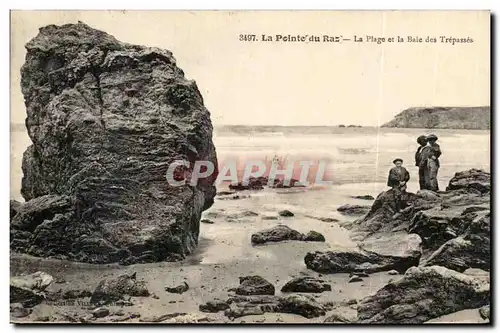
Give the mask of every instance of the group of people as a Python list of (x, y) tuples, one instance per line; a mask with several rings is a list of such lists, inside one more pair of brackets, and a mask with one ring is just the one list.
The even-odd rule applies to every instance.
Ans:
[[(415, 164), (419, 169), (419, 184), (421, 190), (430, 190), (435, 192), (439, 191), (437, 176), (440, 165), (439, 158), (442, 154), (439, 144), (437, 144), (438, 137), (433, 134), (427, 136), (422, 135), (417, 138), (417, 142), (419, 146), (415, 154)], [(401, 158), (396, 158), (393, 162), (396, 166), (390, 169), (387, 185), (393, 189), (395, 196), (397, 202), (403, 193), (406, 189), (406, 185), (410, 178), (410, 175), (406, 168), (402, 167), (403, 161)], [(401, 208), (400, 204), (396, 202), (397, 211)]]

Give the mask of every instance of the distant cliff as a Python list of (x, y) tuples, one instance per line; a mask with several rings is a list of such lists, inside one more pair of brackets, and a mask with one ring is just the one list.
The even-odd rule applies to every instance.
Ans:
[(482, 107), (416, 107), (407, 109), (396, 115), (393, 120), (381, 126), (383, 127), (410, 128), (431, 128), (454, 129), (490, 129), (490, 106), (484, 106)]

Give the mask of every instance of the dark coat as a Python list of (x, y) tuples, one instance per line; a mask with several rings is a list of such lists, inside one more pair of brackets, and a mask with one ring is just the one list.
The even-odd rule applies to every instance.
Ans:
[(436, 162), (438, 167), (440, 166), (439, 159), (442, 153), (439, 144), (435, 143), (434, 145), (430, 146), (430, 157), (435, 156), (436, 158)]
[(420, 166), (421, 157), (421, 153), (422, 149), (426, 146), (419, 146), (415, 154), (415, 166)]
[(402, 167), (398, 168), (399, 167), (394, 167), (390, 170), (388, 178), (387, 185), (387, 186), (392, 187), (399, 186), (401, 181), (407, 182), (410, 178), (410, 175), (406, 168)]

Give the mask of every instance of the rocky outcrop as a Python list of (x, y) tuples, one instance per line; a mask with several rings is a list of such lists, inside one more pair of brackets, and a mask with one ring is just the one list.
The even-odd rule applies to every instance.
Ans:
[(239, 278), (240, 285), (236, 288), (231, 289), (228, 291), (234, 291), (238, 295), (274, 295), (275, 291), (275, 288), (270, 282), (259, 276), (247, 276)]
[(297, 314), (307, 318), (312, 318), (325, 315), (327, 307), (315, 300), (315, 298), (310, 295), (304, 294), (290, 294), (282, 297), (278, 296), (241, 296), (231, 297), (225, 302), (232, 306), (224, 312), (226, 316), (232, 318), (236, 318), (251, 315), (261, 315), (267, 312), (282, 313), (288, 313)]
[(415, 324), (422, 323), (430, 319), (461, 310), (477, 308), (490, 303), (490, 297), (489, 276), (479, 276), (475, 277), (467, 275), (439, 266), (430, 267), (414, 267), (409, 269), (401, 279), (388, 284), (374, 294), (362, 300), (358, 306), (358, 322), (363, 323), (398, 324)]
[(348, 215), (363, 215), (367, 213), (370, 209), (370, 206), (362, 205), (353, 205), (347, 204), (337, 208), (337, 212), (338, 211), (343, 214)]
[(39, 271), (29, 275), (23, 275), (10, 278), (10, 303), (20, 303), (23, 307), (28, 308), (32, 307), (42, 302), (46, 296), (45, 291), (49, 285), (53, 282), (53, 277), (46, 273)]
[[(375, 248), (391, 252), (400, 245), (393, 237), (400, 237), (394, 235), (415, 234), (420, 236), (422, 249), (422, 258), (420, 265), (428, 266), (439, 265), (462, 272), (468, 268), (478, 268), (489, 270), (490, 264), (490, 173), (475, 169), (456, 173), (450, 181), (446, 191), (438, 193), (424, 190), (414, 193), (405, 193), (402, 197), (402, 202), (405, 207), (402, 212), (396, 212), (394, 208), (395, 193), (391, 190), (383, 192), (377, 197), (370, 210), (366, 215), (350, 224), (350, 228), (361, 245), (367, 240), (378, 239)], [(385, 256), (389, 253), (378, 253)], [(406, 243), (403, 236), (402, 241)]]
[(315, 231), (311, 231), (306, 235), (296, 230), (292, 229), (287, 226), (283, 225), (277, 225), (277, 226), (257, 232), (251, 235), (251, 240), (252, 244), (257, 245), (293, 240), (298, 241), (310, 241), (325, 242), (324, 236), (320, 233)]
[(361, 249), (359, 250), (332, 251), (322, 252), (319, 251), (307, 253), (304, 259), (306, 267), (320, 273), (342, 273), (363, 272), (370, 273), (382, 271), (396, 270), (399, 272), (404, 272), (410, 267), (418, 265), (420, 257), (420, 253), (416, 248), (409, 251), (400, 251), (396, 248), (393, 253), (387, 254), (382, 249), (380, 254), (376, 252), (369, 252)]
[(190, 167), (176, 169), (173, 178), (179, 181), (187, 179), (195, 161), (208, 161), (217, 166), (209, 111), (203, 106), (203, 99), (194, 81), (187, 80), (170, 51), (123, 43), (107, 34), (81, 23), (58, 26), (52, 25), (41, 28), (38, 35), (27, 44), (26, 61), (21, 70), (21, 85), (27, 111), (26, 128), (33, 144), (23, 153), (23, 176), (21, 193), (27, 202), (12, 219), (13, 249), (39, 256), (51, 256), (93, 263), (121, 262), (127, 263), (182, 259), (197, 245), (201, 212), (212, 205), (215, 192), (213, 184), (217, 171), (209, 178), (201, 180), (195, 185), (171, 186), (166, 179), (167, 170), (174, 160), (190, 161)]
[(90, 299), (90, 303), (103, 305), (121, 300), (123, 300), (125, 296), (142, 296), (144, 297), (149, 296), (149, 292), (144, 282), (136, 279), (136, 273), (130, 275), (126, 274), (121, 275), (115, 278), (105, 279), (100, 282), (93, 293)]
[(462, 272), (470, 268), (477, 268), (490, 271), (490, 213), (488, 210), (486, 214), (481, 214), (474, 219), (463, 234), (446, 242), (428, 258), (420, 264), (423, 266), (432, 266), (437, 265), (442, 266)]
[(471, 169), (469, 170), (455, 173), (454, 177), (450, 180), (449, 184), (446, 189), (447, 191), (463, 189), (469, 190), (473, 189), (478, 191), (481, 193), (489, 193), (491, 190), (491, 176), (490, 174), (478, 169)]
[(189, 285), (184, 281), (182, 284), (175, 286), (172, 287), (166, 286), (165, 289), (167, 292), (172, 293), (181, 294), (189, 290)]
[(324, 291), (331, 291), (331, 285), (326, 282), (325, 280), (313, 277), (305, 276), (307, 277), (301, 277), (295, 278), (287, 282), (281, 289), (282, 292), (295, 292), (316, 293), (320, 293)]
[(490, 130), (490, 117), (491, 111), (489, 106), (483, 106), (481, 107), (416, 107), (407, 109), (396, 115), (393, 120), (381, 126), (383, 127), (412, 128), (428, 128), (457, 129), (471, 129)]

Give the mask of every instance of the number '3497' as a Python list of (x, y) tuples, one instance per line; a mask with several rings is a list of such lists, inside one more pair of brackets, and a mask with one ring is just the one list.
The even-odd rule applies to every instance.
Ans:
[(252, 41), (257, 41), (256, 36), (257, 35), (251, 34), (240, 34), (239, 37), (239, 41), (243, 41), (247, 42)]

